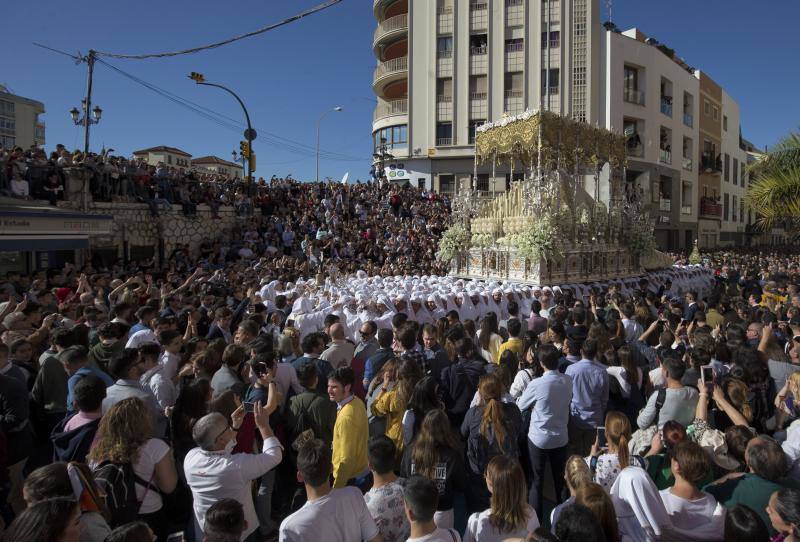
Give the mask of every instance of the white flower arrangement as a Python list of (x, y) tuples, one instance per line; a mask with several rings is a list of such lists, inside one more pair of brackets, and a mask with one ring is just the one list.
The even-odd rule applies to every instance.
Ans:
[(555, 220), (550, 215), (545, 215), (534, 221), (522, 232), (513, 236), (513, 244), (521, 256), (530, 260), (534, 261), (544, 258), (555, 260), (563, 260), (563, 245), (560, 232)]
[(444, 232), (439, 242), (439, 250), (436, 255), (438, 260), (448, 262), (452, 260), (455, 256), (469, 247), (470, 243), (470, 235), (461, 223), (452, 226)]
[(480, 248), (482, 249), (490, 247), (494, 243), (494, 239), (491, 233), (478, 233), (472, 235), (471, 240), (471, 246), (476, 248)]

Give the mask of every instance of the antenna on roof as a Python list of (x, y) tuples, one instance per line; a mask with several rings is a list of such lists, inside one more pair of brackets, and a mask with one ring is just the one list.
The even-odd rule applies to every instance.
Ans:
[(608, 21), (611, 22), (612, 20), (612, 14), (613, 0), (605, 0), (605, 3), (607, 11), (608, 17)]

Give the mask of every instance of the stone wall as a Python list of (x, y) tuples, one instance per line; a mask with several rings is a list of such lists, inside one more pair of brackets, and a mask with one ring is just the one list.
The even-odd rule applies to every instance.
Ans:
[(193, 250), (205, 239), (215, 239), (226, 230), (230, 230), (241, 219), (237, 219), (233, 207), (221, 207), (218, 214), (220, 218), (213, 218), (210, 209), (206, 204), (198, 206), (196, 219), (184, 216), (181, 205), (173, 205), (171, 212), (159, 205), (159, 217), (153, 217), (147, 204), (137, 203), (98, 202), (89, 202), (88, 214), (113, 215), (113, 235), (107, 236), (91, 237), (90, 242), (92, 249), (107, 250), (116, 249), (118, 257), (124, 257), (124, 250), (127, 245), (129, 257), (135, 258), (137, 252), (141, 253), (144, 247), (152, 247), (152, 255), (159, 256), (159, 240), (163, 239), (166, 258), (178, 244), (188, 243)]

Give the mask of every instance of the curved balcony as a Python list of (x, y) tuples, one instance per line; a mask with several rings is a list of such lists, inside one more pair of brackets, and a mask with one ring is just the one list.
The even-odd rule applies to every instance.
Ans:
[(374, 122), (384, 118), (401, 115), (406, 115), (408, 112), (408, 101), (407, 97), (402, 99), (392, 100), (385, 100), (379, 99), (378, 104), (374, 112), (374, 116), (373, 120)]
[(382, 43), (406, 35), (408, 31), (408, 14), (406, 13), (391, 17), (380, 23), (374, 33), (373, 44), (373, 48), (377, 55), (378, 46)]
[(373, 0), (373, 12), (376, 19), (380, 20), (381, 16), (384, 12), (384, 9), (390, 6), (400, 0)]
[(404, 56), (379, 63), (374, 72), (373, 83), (373, 90), (378, 94), (380, 89), (386, 84), (407, 78), (408, 72), (408, 57)]

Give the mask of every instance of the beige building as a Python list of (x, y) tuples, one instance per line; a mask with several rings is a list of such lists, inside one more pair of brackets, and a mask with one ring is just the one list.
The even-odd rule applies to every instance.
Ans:
[(224, 160), (215, 156), (206, 156), (190, 160), (193, 169), (205, 173), (211, 173), (228, 176), (234, 178), (243, 178), (243, 165)]
[[(373, 12), (378, 24), (372, 41), (377, 63), (373, 78), (373, 88), (378, 100), (373, 122), (374, 151), (379, 155), (383, 143), (393, 157), (386, 161), (387, 175), (392, 180), (408, 180), (416, 186), (424, 186), (452, 194), (460, 182), (472, 177), (475, 128), (485, 122), (522, 112), (526, 109), (547, 109), (590, 122), (596, 121), (600, 97), (589, 90), (595, 85), (600, 61), (598, 44), (600, 39), (599, 8), (597, 0), (373, 0)], [(477, 188), (488, 194), (510, 187), (510, 168), (497, 168), (492, 176), (492, 166), (486, 165), (478, 169)]]
[(25, 149), (35, 146), (41, 146), (45, 144), (45, 123), (38, 118), (45, 112), (44, 106), (41, 102), (12, 94), (6, 87), (0, 85), (0, 146), (7, 148), (18, 146)]
[(135, 158), (141, 158), (151, 165), (156, 166), (160, 163), (180, 169), (189, 169), (191, 166), (191, 154), (177, 148), (166, 146), (158, 146), (132, 152)]

